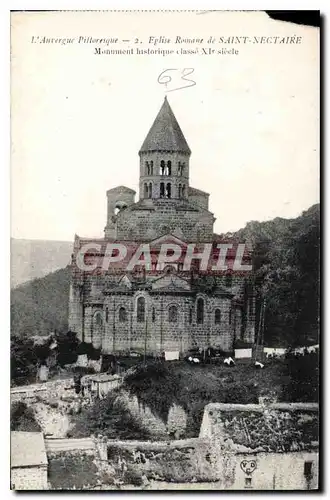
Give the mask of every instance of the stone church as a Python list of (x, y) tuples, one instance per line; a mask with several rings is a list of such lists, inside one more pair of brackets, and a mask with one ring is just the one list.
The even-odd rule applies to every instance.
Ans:
[[(225, 272), (219, 275), (201, 272), (197, 260), (189, 271), (184, 270), (181, 262), (165, 265), (160, 269), (154, 267), (150, 273), (139, 265), (129, 272), (125, 269), (110, 269), (102, 272), (86, 273), (78, 269), (76, 262), (78, 252), (89, 240), (76, 235), (72, 257), (69, 308), (69, 329), (78, 333), (79, 338), (100, 348), (106, 353), (136, 351), (144, 351), (155, 354), (166, 351), (186, 352), (193, 347), (217, 347), (227, 352), (232, 350), (237, 339), (254, 343), (255, 331), (255, 299), (251, 275), (238, 275), (233, 272)], [(140, 164), (139, 175), (139, 200), (135, 201), (135, 191), (125, 186), (115, 187), (107, 191), (107, 218), (103, 239), (92, 241), (98, 243), (101, 248), (93, 253), (102, 255), (107, 242), (148, 242), (154, 253), (164, 243), (177, 245), (184, 249), (188, 243), (212, 243), (212, 248), (216, 248), (222, 237), (212, 232), (215, 218), (209, 207), (209, 194), (189, 185), (191, 151), (166, 97), (164, 102), (139, 151)]]

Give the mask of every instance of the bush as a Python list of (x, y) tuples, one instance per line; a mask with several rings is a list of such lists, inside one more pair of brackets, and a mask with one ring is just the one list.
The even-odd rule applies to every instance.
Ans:
[(72, 364), (76, 362), (78, 357), (78, 349), (79, 341), (75, 332), (70, 331), (65, 334), (61, 334), (56, 337), (58, 354), (57, 357), (58, 364), (62, 367), (65, 365)]
[(311, 353), (304, 356), (298, 357), (287, 357), (285, 361), (285, 373), (290, 379), (289, 384), (283, 385), (282, 398), (285, 401), (300, 402), (318, 402), (319, 396), (319, 356), (315, 353)]
[(33, 410), (27, 406), (25, 402), (14, 402), (11, 406), (11, 431), (39, 432), (42, 431), (34, 416)]
[(245, 349), (252, 348), (253, 346), (253, 344), (249, 342), (246, 342), (240, 339), (236, 339), (234, 343), (234, 349)]
[(78, 344), (77, 349), (77, 353), (78, 355), (82, 355), (86, 354), (88, 358), (88, 359), (95, 360), (99, 360), (101, 355), (101, 349), (98, 349), (94, 347), (92, 343), (82, 342)]
[(139, 424), (122, 403), (117, 400), (118, 391), (112, 391), (105, 399), (96, 401), (90, 408), (82, 408), (80, 414), (75, 416), (73, 420), (74, 426), (71, 432), (73, 437), (86, 437), (92, 434), (96, 435), (101, 433), (111, 439), (150, 439), (150, 433), (142, 427)]

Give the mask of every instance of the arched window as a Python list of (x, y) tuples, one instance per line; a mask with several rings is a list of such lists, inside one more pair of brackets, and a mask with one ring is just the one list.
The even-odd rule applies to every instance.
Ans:
[(127, 313), (125, 307), (120, 307), (119, 310), (119, 322), (126, 322), (127, 320)]
[(147, 198), (148, 196), (148, 186), (146, 182), (144, 185), (144, 198)]
[(155, 308), (153, 308), (152, 311), (152, 322), (155, 322), (156, 318)]
[(160, 165), (160, 175), (165, 175), (165, 161), (163, 160), (161, 160)]
[(150, 175), (153, 175), (153, 161), (150, 161), (150, 171), (149, 169)]
[(108, 324), (109, 318), (109, 311), (108, 307), (106, 307), (105, 312), (105, 320)]
[(151, 198), (152, 198), (152, 183), (149, 183), (148, 197)]
[(143, 297), (139, 297), (137, 301), (137, 321), (140, 322), (144, 322), (145, 318), (145, 298)]
[(179, 184), (178, 191), (178, 197), (181, 198), (182, 196), (182, 188), (181, 184)]
[(166, 186), (166, 198), (171, 198), (171, 183), (167, 183)]
[(147, 160), (145, 163), (145, 175), (150, 175), (150, 172), (149, 163)]
[(169, 161), (171, 160), (167, 161), (167, 175), (170, 176), (171, 176), (171, 161)]
[(103, 326), (103, 313), (100, 311), (96, 311), (93, 317), (92, 332), (92, 341), (93, 345), (97, 348), (101, 347), (102, 342)]
[(201, 298), (200, 297), (197, 301), (197, 322), (198, 324), (202, 324), (204, 320), (204, 300)]
[(182, 198), (185, 198), (185, 185), (183, 185), (182, 188)]
[(160, 184), (160, 198), (164, 198), (165, 196), (165, 185), (162, 181)]
[(168, 312), (168, 321), (172, 323), (176, 323), (178, 319), (178, 310), (176, 306), (174, 305), (173, 305), (169, 307)]
[(221, 322), (221, 313), (220, 309), (216, 309), (214, 315), (214, 320), (215, 324), (220, 324)]
[(96, 312), (94, 315), (94, 321), (95, 325), (100, 326), (102, 326), (103, 321), (102, 314), (101, 312)]
[(179, 160), (178, 165), (178, 176), (182, 176), (184, 171), (185, 164), (184, 162), (180, 162)]

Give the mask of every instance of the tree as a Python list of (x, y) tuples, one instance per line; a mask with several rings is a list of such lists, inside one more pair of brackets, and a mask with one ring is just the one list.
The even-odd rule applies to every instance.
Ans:
[(42, 431), (34, 416), (32, 408), (27, 407), (26, 403), (22, 402), (14, 402), (11, 406), (11, 431), (39, 432)]
[(57, 357), (58, 364), (61, 366), (68, 364), (72, 364), (76, 362), (78, 357), (78, 350), (79, 340), (75, 332), (70, 331), (65, 334), (58, 334), (56, 337), (58, 354)]
[(38, 360), (34, 348), (32, 340), (24, 336), (23, 337), (11, 336), (11, 379), (14, 384), (24, 384), (31, 377), (36, 375), (37, 371), (37, 366)]

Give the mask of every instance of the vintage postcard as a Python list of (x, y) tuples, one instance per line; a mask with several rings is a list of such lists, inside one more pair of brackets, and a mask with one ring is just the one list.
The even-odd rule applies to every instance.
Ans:
[(16, 11), (11, 13), (11, 484), (12, 490), (288, 490), (319, 490), (319, 383), (320, 271), (319, 146), (320, 26), (318, 12), (282, 14), (263, 11)]

